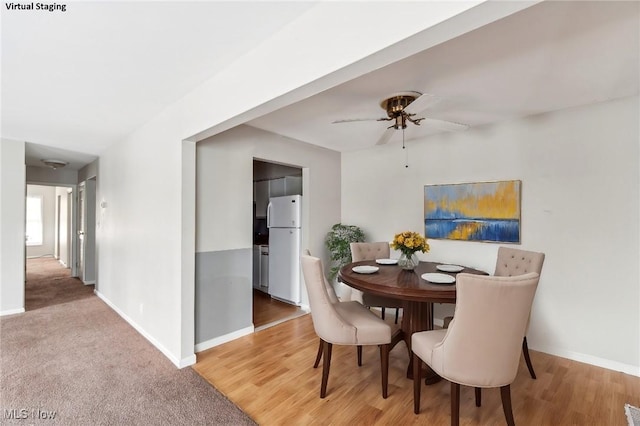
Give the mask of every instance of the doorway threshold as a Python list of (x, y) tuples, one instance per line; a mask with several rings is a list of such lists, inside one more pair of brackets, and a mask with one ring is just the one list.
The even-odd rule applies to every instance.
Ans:
[(254, 332), (258, 332), (265, 329), (278, 325), (285, 322), (302, 316), (310, 313), (310, 310), (300, 308), (298, 311), (288, 316), (266, 324), (262, 325), (258, 327), (255, 327)]

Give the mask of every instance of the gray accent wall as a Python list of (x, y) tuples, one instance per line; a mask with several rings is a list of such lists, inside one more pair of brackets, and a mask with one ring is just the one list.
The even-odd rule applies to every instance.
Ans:
[(252, 295), (252, 248), (195, 253), (195, 343), (199, 344), (218, 337), (252, 326), (252, 308), (253, 304)]

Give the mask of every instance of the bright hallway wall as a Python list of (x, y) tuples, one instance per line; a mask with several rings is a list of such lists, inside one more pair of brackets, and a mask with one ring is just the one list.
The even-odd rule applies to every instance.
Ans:
[[(405, 158), (398, 141), (366, 150), (342, 154), (342, 222), (362, 226), (370, 240), (389, 241), (395, 233), (404, 230), (423, 231), (423, 185), (518, 179), (522, 181), (522, 203), (521, 244), (514, 247), (547, 253), (532, 313), (528, 341), (532, 349), (640, 376), (640, 257), (639, 240), (640, 210), (639, 100), (638, 96), (549, 113), (489, 126), (474, 128), (462, 133), (447, 133), (409, 142), (409, 169), (404, 168)], [(426, 260), (468, 265), (493, 273), (499, 244), (440, 240), (430, 240), (431, 252), (419, 256)], [(453, 312), (449, 305), (435, 306), (437, 320)]]

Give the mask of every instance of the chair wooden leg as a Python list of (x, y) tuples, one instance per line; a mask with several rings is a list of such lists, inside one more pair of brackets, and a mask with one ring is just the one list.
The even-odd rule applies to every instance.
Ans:
[(459, 426), (459, 414), (460, 392), (460, 385), (456, 383), (451, 382), (451, 426)]
[(476, 406), (479, 407), (481, 406), (481, 388), (477, 387), (475, 389), (475, 398)]
[(388, 380), (389, 360), (390, 344), (385, 344), (380, 346), (381, 370), (382, 382), (382, 395), (385, 400), (388, 395)]
[(420, 405), (421, 383), (421, 378), (422, 360), (415, 354), (413, 354), (413, 375), (414, 397), (414, 413), (419, 415), (420, 409)]
[(381, 309), (381, 317), (384, 321), (385, 317), (385, 309), (383, 306)]
[(326, 394), (326, 388), (327, 386), (330, 367), (331, 356), (332, 350), (332, 344), (327, 342), (323, 341), (324, 353), (323, 368), (321, 388), (320, 395), (321, 398), (325, 398)]
[(358, 345), (357, 348), (357, 360), (359, 368), (361, 365), (362, 367), (362, 345)]
[(315, 362), (313, 366), (313, 368), (317, 368), (321, 359), (323, 350), (323, 343), (322, 339), (319, 339), (319, 343), (318, 350)]
[(527, 340), (526, 335), (523, 340), (522, 347), (523, 352), (526, 364), (532, 379), (536, 379), (537, 378), (532, 365), (529, 354)]
[(395, 324), (398, 324), (399, 314), (399, 309), (401, 308), (396, 308), (395, 320)]
[(514, 417), (513, 417), (511, 400), (510, 389), (510, 385), (500, 387), (502, 403), (506, 421), (509, 426), (515, 426)]

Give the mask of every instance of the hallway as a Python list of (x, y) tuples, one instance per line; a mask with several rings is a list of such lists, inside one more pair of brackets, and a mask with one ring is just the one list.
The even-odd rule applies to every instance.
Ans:
[(70, 276), (70, 269), (64, 267), (53, 257), (26, 258), (25, 310), (30, 311), (46, 307), (82, 299), (93, 295), (94, 285), (85, 285), (77, 278)]

